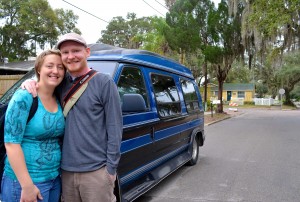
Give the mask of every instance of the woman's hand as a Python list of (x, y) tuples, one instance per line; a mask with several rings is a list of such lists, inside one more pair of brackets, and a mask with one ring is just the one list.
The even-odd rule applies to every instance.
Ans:
[(42, 200), (43, 199), (39, 189), (33, 184), (30, 185), (22, 187), (21, 196), (20, 202), (37, 202), (39, 198), (39, 200)]

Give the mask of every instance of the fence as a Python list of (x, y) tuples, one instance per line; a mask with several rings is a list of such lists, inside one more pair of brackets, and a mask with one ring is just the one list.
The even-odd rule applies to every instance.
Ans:
[(244, 98), (233, 98), (232, 96), (231, 101), (231, 103), (236, 103), (238, 105), (244, 105)]
[(0, 97), (14, 84), (24, 75), (0, 75)]
[(272, 98), (254, 98), (255, 105), (266, 105), (270, 106), (274, 104), (274, 99)]

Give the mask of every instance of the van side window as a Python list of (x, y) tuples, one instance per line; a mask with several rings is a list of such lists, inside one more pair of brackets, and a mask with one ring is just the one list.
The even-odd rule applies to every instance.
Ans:
[(120, 97), (122, 103), (124, 94), (139, 94), (144, 100), (147, 109), (148, 107), (149, 109), (149, 100), (148, 98), (144, 80), (143, 75), (140, 69), (139, 68), (131, 67), (124, 67), (123, 69), (117, 85)]
[(199, 109), (199, 105), (198, 98), (196, 93), (195, 88), (192, 82), (187, 80), (181, 79), (181, 85), (183, 92), (184, 99), (186, 106), (187, 110), (189, 113), (195, 110)]
[(152, 82), (154, 90), (155, 96), (157, 102), (158, 112), (161, 117), (166, 117), (176, 115), (181, 113), (181, 109), (179, 97), (177, 88), (176, 87), (174, 79), (171, 77), (160, 75), (152, 74), (151, 77)]

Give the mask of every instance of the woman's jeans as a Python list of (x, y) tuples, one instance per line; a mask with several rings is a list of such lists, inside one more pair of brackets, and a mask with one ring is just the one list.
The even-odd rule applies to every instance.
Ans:
[[(43, 200), (38, 200), (38, 202), (57, 202), (60, 200), (61, 192), (61, 179), (59, 175), (57, 178), (44, 182), (38, 183), (34, 183), (38, 188), (43, 198)], [(14, 180), (8, 177), (4, 174), (2, 179), (1, 186), (2, 192), (1, 190), (2, 196), (1, 202), (20, 202), (21, 191), (21, 187), (18, 181), (19, 180)]]

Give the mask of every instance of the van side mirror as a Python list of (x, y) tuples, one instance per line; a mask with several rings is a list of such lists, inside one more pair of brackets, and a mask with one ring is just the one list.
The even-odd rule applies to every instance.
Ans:
[(139, 94), (124, 94), (122, 100), (123, 98), (122, 107), (122, 111), (125, 112), (129, 113), (130, 112), (142, 112), (146, 111), (146, 104), (144, 98)]

